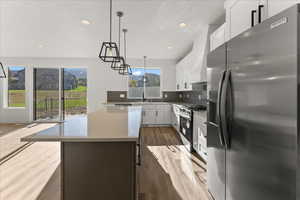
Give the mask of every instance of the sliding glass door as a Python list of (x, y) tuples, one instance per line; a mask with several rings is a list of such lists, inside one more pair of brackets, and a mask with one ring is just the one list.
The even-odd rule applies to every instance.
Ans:
[(60, 69), (52, 68), (35, 68), (34, 71), (34, 120), (39, 121), (62, 121), (62, 117), (61, 113), (63, 112), (62, 100), (63, 101), (61, 89), (61, 74)]
[(61, 121), (67, 118), (79, 115), (85, 115), (87, 111), (87, 70), (84, 68), (34, 68), (34, 121)]

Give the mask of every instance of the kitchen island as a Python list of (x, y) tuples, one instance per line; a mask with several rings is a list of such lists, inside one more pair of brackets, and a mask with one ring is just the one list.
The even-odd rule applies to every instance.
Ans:
[(140, 132), (142, 113), (142, 108), (137, 106), (124, 107), (120, 106), (108, 107), (104, 106), (97, 111), (84, 116), (78, 116), (70, 119), (49, 129), (21, 139), (22, 141), (33, 142), (61, 142), (61, 182), (62, 200), (80, 200), (87, 199), (91, 200), (96, 199), (115, 200), (119, 199), (126, 200), (133, 200), (137, 198), (136, 183), (136, 165), (140, 163)]

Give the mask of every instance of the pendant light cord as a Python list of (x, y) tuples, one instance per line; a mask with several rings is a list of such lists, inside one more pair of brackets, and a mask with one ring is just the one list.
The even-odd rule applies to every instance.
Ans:
[[(119, 38), (118, 43), (120, 50), (121, 51), (121, 44), (120, 39), (121, 41), (120, 37), (121, 39), (121, 18), (123, 14), (124, 13), (118, 12), (119, 22), (119, 36), (118, 40)], [(121, 54), (121, 52), (119, 53)]]
[(127, 45), (126, 40), (126, 35), (127, 29), (123, 29), (124, 35), (124, 58), (126, 65), (127, 63), (126, 64), (127, 57), (126, 52), (127, 54), (126, 49)]
[(112, 0), (110, 0), (110, 44), (112, 41)]

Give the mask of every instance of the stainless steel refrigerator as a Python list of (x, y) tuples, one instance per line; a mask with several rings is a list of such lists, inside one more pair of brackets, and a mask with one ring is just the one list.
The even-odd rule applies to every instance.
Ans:
[(208, 163), (208, 187), (215, 200), (300, 200), (300, 196), (296, 193), (300, 192), (298, 167), (299, 163), (299, 143), (298, 128), (300, 120), (298, 121), (300, 92), (300, 25), (299, 4), (261, 23), (241, 34), (212, 52), (208, 56), (208, 122), (207, 126)]

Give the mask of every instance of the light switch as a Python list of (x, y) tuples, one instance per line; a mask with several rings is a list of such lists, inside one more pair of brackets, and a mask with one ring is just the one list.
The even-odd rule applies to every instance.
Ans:
[(166, 94), (165, 93), (164, 98), (168, 98), (168, 95)]
[(200, 94), (199, 96), (198, 94), (198, 99), (201, 100), (202, 99)]

